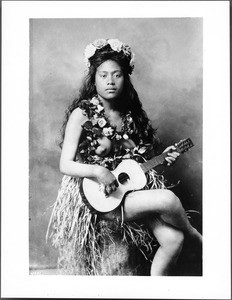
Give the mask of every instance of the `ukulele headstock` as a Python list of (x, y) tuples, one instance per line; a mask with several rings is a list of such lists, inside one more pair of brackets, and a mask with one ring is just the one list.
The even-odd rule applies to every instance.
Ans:
[(176, 144), (176, 148), (178, 152), (183, 153), (187, 151), (192, 147), (194, 146), (194, 145), (191, 139), (189, 138), (182, 140)]

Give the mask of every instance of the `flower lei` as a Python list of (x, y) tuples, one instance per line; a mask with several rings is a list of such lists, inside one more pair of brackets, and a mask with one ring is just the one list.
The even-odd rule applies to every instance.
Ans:
[[(129, 139), (131, 135), (135, 132), (133, 120), (129, 111), (126, 115), (122, 115), (123, 124), (121, 130), (117, 131), (116, 127), (111, 125), (109, 121), (105, 115), (104, 107), (100, 99), (95, 96), (90, 100), (82, 100), (79, 106), (83, 111), (84, 114), (88, 116), (89, 120), (85, 122), (82, 126), (86, 134), (86, 138), (80, 143), (79, 148), (79, 152), (83, 157), (84, 161), (91, 163), (97, 163), (106, 166), (115, 168), (118, 162), (123, 158), (131, 158), (135, 153), (130, 149), (122, 149), (122, 147), (115, 147), (113, 152), (106, 157), (101, 157), (95, 154), (95, 151), (99, 145), (97, 139), (105, 137), (109, 138), (112, 142), (117, 145), (119, 141), (123, 139), (125, 140)], [(141, 155), (145, 150), (141, 147), (140, 151)], [(138, 148), (134, 148), (135, 151)], [(131, 155), (128, 155), (130, 151)]]
[[(79, 107), (83, 110), (85, 115), (91, 120), (86, 122), (82, 127), (83, 127), (87, 134), (87, 140), (89, 140), (94, 148), (91, 150), (95, 150), (97, 141), (93, 145), (94, 139), (101, 137), (107, 137), (112, 140), (120, 141), (119, 140), (123, 139), (127, 140), (129, 138), (128, 134), (130, 135), (134, 132), (133, 127), (133, 120), (130, 112), (122, 116), (123, 121), (123, 125), (121, 131), (117, 131), (115, 126), (111, 125), (109, 120), (105, 115), (104, 107), (100, 99), (99, 100), (96, 95), (90, 100), (82, 100)], [(83, 147), (83, 143), (80, 143), (79, 149)], [(83, 154), (83, 149), (79, 152)]]
[(132, 72), (134, 68), (135, 54), (131, 51), (131, 47), (130, 46), (123, 43), (117, 39), (97, 39), (92, 43), (88, 45), (87, 46), (84, 52), (84, 60), (87, 67), (88, 68), (90, 67), (90, 63), (89, 58), (91, 58), (95, 53), (97, 49), (100, 49), (106, 46), (106, 45), (110, 45), (111, 49), (119, 53), (120, 52), (122, 51), (130, 60), (129, 64), (132, 70), (131, 72)]
[[(137, 146), (133, 148), (124, 148), (120, 140), (127, 140), (132, 137), (133, 134), (137, 134), (133, 119), (130, 112), (121, 116), (123, 125), (120, 131), (117, 131), (116, 127), (111, 125), (110, 122), (106, 116), (102, 101), (95, 95), (92, 99), (86, 100), (82, 100), (78, 106), (89, 119), (82, 126), (86, 136), (83, 141), (79, 144), (78, 149), (79, 152), (83, 161), (87, 163), (94, 164), (96, 163), (112, 170), (115, 169), (122, 159), (132, 158), (142, 163), (154, 146), (150, 143), (144, 143), (141, 137)], [(95, 151), (99, 145), (97, 139), (107, 137), (113, 143), (113, 150), (106, 156), (100, 156), (95, 153)]]

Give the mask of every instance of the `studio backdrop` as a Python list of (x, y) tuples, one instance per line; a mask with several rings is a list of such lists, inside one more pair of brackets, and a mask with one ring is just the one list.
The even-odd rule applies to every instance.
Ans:
[(30, 159), (29, 194), (29, 222), (30, 268), (55, 268), (58, 254), (56, 250), (45, 240), (46, 232), (51, 212), (51, 207), (56, 198), (62, 176), (59, 171), (60, 149), (58, 145), (65, 110), (77, 94), (85, 71), (85, 65), (83, 59), (83, 53), (86, 45), (99, 38), (116, 38), (130, 45), (135, 55), (135, 68), (131, 78), (133, 84), (154, 127), (158, 129), (158, 135), (164, 147), (171, 145), (182, 139), (190, 137), (195, 145), (189, 152), (182, 155), (174, 165), (168, 168), (160, 168), (159, 172), (165, 175), (170, 185), (175, 185), (173, 189), (180, 198), (184, 208), (199, 211), (201, 217), (195, 220), (195, 226), (200, 228), (204, 217), (202, 210), (202, 88), (203, 79), (202, 60), (202, 18), (151, 18), (142, 19), (121, 18), (117, 19), (30, 19), (30, 94), (29, 155)]

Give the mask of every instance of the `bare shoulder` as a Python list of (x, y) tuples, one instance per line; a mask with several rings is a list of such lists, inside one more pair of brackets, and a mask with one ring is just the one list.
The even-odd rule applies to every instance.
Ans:
[(87, 116), (84, 115), (82, 110), (78, 107), (79, 108), (74, 109), (71, 114), (69, 118), (69, 122), (74, 123), (82, 124), (86, 121), (88, 120)]
[(80, 134), (82, 130), (82, 126), (88, 119), (83, 113), (83, 111), (79, 108), (77, 108), (73, 110), (69, 117), (65, 131), (65, 141), (74, 141), (76, 144), (76, 140)]

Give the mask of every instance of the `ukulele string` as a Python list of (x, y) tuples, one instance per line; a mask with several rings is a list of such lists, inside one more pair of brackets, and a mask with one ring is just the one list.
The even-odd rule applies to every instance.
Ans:
[[(129, 178), (129, 176), (125, 173), (120, 173), (118, 177), (118, 181), (122, 184), (126, 182)], [(119, 179), (120, 177), (120, 181)]]
[[(163, 157), (167, 154), (165, 153), (160, 154), (162, 155), (153, 158), (152, 161), (148, 161), (144, 164), (144, 168), (146, 172), (147, 171), (151, 168), (153, 167), (155, 161), (157, 164), (161, 164), (163, 161)], [(129, 176), (125, 173), (120, 173), (118, 177), (118, 181), (123, 184), (124, 183), (129, 179)], [(182, 152), (180, 148), (180, 143), (175, 147), (177, 147), (176, 151), (180, 153)], [(182, 141), (182, 143), (185, 147), (189, 146), (187, 141)], [(190, 146), (191, 148), (191, 145)]]

